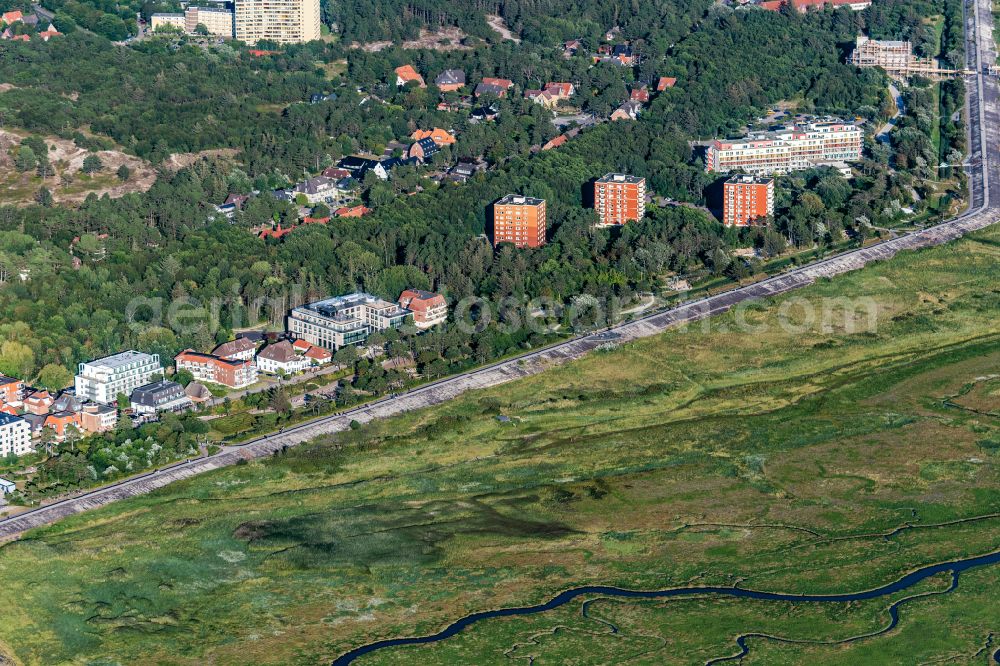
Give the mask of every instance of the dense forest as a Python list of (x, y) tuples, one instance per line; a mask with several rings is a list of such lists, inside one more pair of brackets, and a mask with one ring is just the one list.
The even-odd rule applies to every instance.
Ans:
[[(754, 245), (769, 257), (790, 243), (805, 248), (843, 242), (845, 231), (862, 238), (875, 226), (891, 223), (915, 197), (914, 173), (924, 177), (929, 167), (927, 110), (915, 97), (909, 125), (924, 141), (903, 133), (889, 149), (874, 147), (853, 184), (826, 169), (789, 178), (777, 218), (768, 229), (725, 230), (701, 209), (688, 206), (652, 207), (646, 220), (621, 230), (594, 230), (594, 212), (580, 205), (588, 181), (614, 169), (645, 176), (656, 194), (701, 206), (712, 184), (691, 141), (736, 132), (779, 100), (794, 100), (802, 111), (881, 119), (891, 111), (882, 73), (843, 66), (842, 56), (867, 17), (845, 10), (800, 14), (665, 6), (664, 16), (634, 24), (617, 4), (593, 8), (588, 35), (616, 21), (640, 41), (644, 62), (635, 69), (592, 64), (584, 54), (564, 59), (553, 35), (462, 51), (358, 51), (323, 42), (290, 47), (278, 55), (256, 59), (238, 44), (203, 48), (174, 36), (120, 48), (81, 30), (49, 43), (8, 43), (0, 47), (0, 79), (15, 86), (0, 94), (0, 124), (86, 141), (79, 128), (111, 137), (127, 150), (159, 164), (171, 153), (238, 148), (237, 160), (205, 159), (177, 172), (165, 171), (150, 191), (114, 199), (91, 197), (76, 209), (40, 205), (0, 209), (0, 337), (0, 371), (31, 378), (52, 361), (71, 368), (75, 362), (133, 346), (169, 356), (184, 347), (206, 348), (229, 335), (229, 327), (264, 315), (280, 321), (282, 309), (304, 299), (362, 288), (392, 299), (407, 285), (441, 290), (454, 300), (467, 296), (571, 299), (580, 294), (628, 301), (637, 290), (655, 289), (664, 274), (696, 272), (742, 277), (754, 268), (729, 258), (732, 247)], [(494, 167), (461, 186), (438, 186), (413, 169), (387, 182), (367, 180), (363, 196), (375, 212), (368, 217), (300, 230), (281, 241), (257, 239), (246, 227), (295, 218), (295, 210), (265, 194), (358, 151), (380, 152), (390, 140), (405, 140), (415, 128), (433, 126), (454, 128), (460, 141), (434, 158), (439, 165), (483, 155)], [(580, 107), (601, 116), (626, 97), (631, 81), (665, 75), (678, 77), (679, 85), (657, 96), (636, 123), (600, 123), (553, 152), (531, 150), (556, 134), (546, 112), (516, 95), (498, 101), (498, 122), (470, 124), (464, 114), (437, 110), (438, 90), (387, 86), (393, 67), (410, 62), (430, 81), (444, 67), (464, 68), (471, 82), (486, 74), (510, 77), (520, 90), (552, 79), (577, 81)], [(494, 250), (483, 237), (488, 203), (510, 191), (548, 199), (551, 242), (537, 251)], [(490, 358), (538, 340), (490, 331), (470, 336), (450, 331), (426, 339), (453, 363)], [(219, 299), (219, 312), (194, 314), (182, 331), (165, 327), (152, 308), (130, 309), (136, 298), (205, 304)], [(208, 222), (214, 208), (228, 193), (263, 190), (232, 225)], [(541, 21), (553, 9), (522, 2), (516, 11), (526, 39), (534, 20), (559, 30), (559, 20)], [(320, 66), (347, 58), (347, 72), (331, 80)], [(304, 102), (314, 92), (337, 92), (337, 98), (314, 105)], [(958, 87), (944, 97), (950, 109), (962, 98)], [(281, 305), (271, 313), (259, 309), (268, 298)], [(960, 149), (961, 129), (950, 138)]]

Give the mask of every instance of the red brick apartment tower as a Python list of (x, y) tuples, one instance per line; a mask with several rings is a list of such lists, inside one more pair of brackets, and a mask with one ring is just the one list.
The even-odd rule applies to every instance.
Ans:
[(544, 245), (546, 240), (546, 200), (525, 196), (508, 194), (493, 204), (493, 243), (510, 242), (519, 248), (532, 248)]
[(724, 183), (723, 202), (723, 222), (725, 226), (747, 226), (757, 220), (774, 214), (774, 179), (747, 175), (738, 175), (730, 178)]
[(600, 225), (623, 225), (627, 222), (641, 220), (645, 213), (645, 179), (639, 177), (617, 173), (609, 173), (596, 181), (594, 187), (594, 201)]

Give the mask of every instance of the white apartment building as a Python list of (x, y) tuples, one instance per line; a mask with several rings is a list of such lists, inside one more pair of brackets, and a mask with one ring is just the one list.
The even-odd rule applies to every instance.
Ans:
[(714, 140), (707, 150), (706, 171), (723, 174), (733, 171), (742, 171), (755, 175), (767, 175), (783, 173), (839, 162), (857, 161), (861, 159), (863, 133), (858, 125), (842, 121), (812, 122), (801, 126), (792, 125), (772, 131), (752, 133), (744, 139)]
[(235, 38), (253, 45), (262, 40), (272, 41), (278, 43), (299, 43), (320, 39), (320, 0), (236, 0), (235, 9)]
[(110, 404), (115, 403), (119, 394), (130, 396), (134, 389), (149, 383), (152, 376), (156, 374), (164, 374), (158, 354), (149, 354), (130, 350), (101, 359), (79, 364), (75, 382), (76, 396), (81, 400), (88, 400), (101, 404)]
[(33, 448), (29, 423), (25, 419), (0, 412), (0, 458), (12, 454), (19, 456), (32, 452)]
[(156, 31), (161, 28), (167, 26), (173, 27), (181, 31), (185, 31), (185, 15), (180, 13), (155, 13), (150, 16), (151, 21), (150, 26), (152, 31)]
[(229, 38), (233, 38), (235, 31), (234, 11), (220, 7), (202, 7), (190, 6), (185, 9), (184, 17), (185, 21), (184, 30), (189, 33), (195, 33), (198, 25), (204, 25), (209, 34)]
[(355, 293), (312, 303), (294, 308), (288, 317), (288, 329), (295, 337), (322, 348), (336, 350), (344, 346), (363, 343), (372, 332), (401, 327), (409, 318), (412, 322), (412, 312), (398, 305), (364, 293)]

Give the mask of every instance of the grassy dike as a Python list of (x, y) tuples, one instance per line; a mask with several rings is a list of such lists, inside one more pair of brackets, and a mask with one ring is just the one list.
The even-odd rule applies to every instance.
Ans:
[[(268, 461), (229, 468), (67, 520), (0, 548), (0, 642), (24, 664), (317, 664), (368, 640), (429, 632), (470, 611), (538, 602), (567, 587), (596, 582), (639, 588), (718, 584), (793, 592), (844, 592), (877, 586), (919, 566), (1000, 548), (1000, 234), (996, 227), (947, 246), (909, 254), (748, 309), (741, 317), (757, 331), (742, 332), (735, 314), (609, 351), (506, 386), (464, 396), (448, 404), (327, 438)], [(493, 664), (533, 654), (536, 663), (696, 663), (735, 652), (734, 635), (753, 630), (799, 639), (834, 641), (874, 631), (885, 625), (888, 599), (838, 606), (705, 599), (647, 602), (600, 599), (532, 617), (488, 621), (441, 645), (376, 652), (358, 664)], [(971, 659), (1000, 628), (995, 611), (1000, 569), (968, 572), (955, 592), (923, 598), (902, 608), (900, 628), (886, 635), (845, 645), (782, 644), (753, 638), (748, 663), (910, 663), (946, 658)], [(803, 304), (820, 310), (825, 298), (864, 297), (879, 305), (876, 331), (804, 324), (795, 332), (780, 329), (779, 314), (801, 324)], [(947, 589), (942, 576), (897, 596)], [(861, 325), (862, 307), (848, 320)]]

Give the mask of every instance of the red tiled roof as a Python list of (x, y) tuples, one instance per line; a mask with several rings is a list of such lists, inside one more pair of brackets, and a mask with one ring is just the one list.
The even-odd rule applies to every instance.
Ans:
[(320, 217), (316, 217), (306, 216), (303, 220), (303, 224), (325, 224), (331, 220), (330, 216)]
[(674, 77), (660, 77), (656, 87), (657, 91), (662, 91), (668, 88), (672, 88), (676, 85), (677, 79)]
[(568, 135), (560, 135), (552, 139), (542, 146), (542, 151), (550, 150), (561, 146), (568, 141)]
[(339, 218), (348, 217), (361, 217), (371, 212), (372, 210), (362, 205), (352, 207), (341, 207), (334, 212), (334, 216)]
[(498, 86), (504, 88), (509, 88), (514, 85), (512, 81), (508, 79), (504, 79), (492, 77), (484, 77), (481, 82), (484, 84)]
[(405, 82), (416, 82), (423, 86), (424, 84), (424, 80), (420, 74), (415, 70), (413, 66), (408, 64), (396, 68), (394, 71), (399, 79)]
[(304, 356), (316, 360), (327, 360), (332, 359), (332, 354), (329, 350), (315, 346), (310, 346), (310, 348), (305, 351)]

